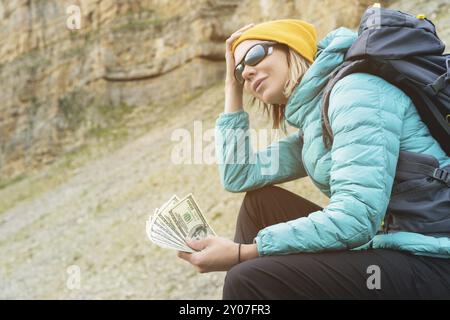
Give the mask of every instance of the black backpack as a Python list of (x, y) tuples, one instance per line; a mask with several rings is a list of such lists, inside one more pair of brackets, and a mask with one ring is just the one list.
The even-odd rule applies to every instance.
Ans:
[(323, 95), (321, 115), (324, 144), (328, 149), (334, 140), (328, 117), (328, 107), (331, 90), (337, 81), (352, 73), (359, 72), (370, 73), (381, 77), (404, 91), (413, 101), (423, 122), (427, 124), (431, 134), (440, 144), (443, 150), (450, 156), (450, 54), (443, 54), (446, 45), (438, 38), (433, 22), (420, 15), (416, 17), (409, 14), (390, 9), (370, 7), (363, 13), (358, 32), (358, 37), (346, 53), (343, 63), (336, 68), (331, 74)]

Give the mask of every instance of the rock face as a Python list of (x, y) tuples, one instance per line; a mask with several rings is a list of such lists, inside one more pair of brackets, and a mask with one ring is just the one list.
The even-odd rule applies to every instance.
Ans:
[(0, 121), (0, 173), (1, 177), (14, 175), (42, 163), (52, 161), (57, 155), (83, 144), (86, 131), (93, 126), (102, 125), (103, 115), (98, 112), (99, 107), (136, 106), (149, 106), (153, 103), (163, 103), (177, 95), (201, 87), (207, 86), (221, 78), (222, 70), (222, 58), (221, 45), (224, 35), (219, 28), (234, 12), (238, 2), (211, 3), (204, 1), (78, 1), (81, 15), (81, 29), (72, 31), (65, 26), (71, 15), (66, 13), (69, 3), (48, 0), (42, 1), (12, 1), (3, 3), (0, 12), (0, 34), (3, 40), (0, 49), (0, 80), (2, 84), (2, 101)]
[[(103, 111), (108, 108), (165, 106), (175, 98), (199, 88), (206, 88), (224, 79), (224, 41), (235, 30), (248, 23), (281, 18), (301, 18), (316, 24), (320, 38), (337, 26), (355, 27), (358, 23), (360, 15), (372, 1), (362, 0), (331, 1), (283, 0), (187, 0), (113, 0), (43, 1), (16, 0), (0, 2), (0, 81), (1, 85), (0, 126), (0, 179), (14, 176), (40, 165), (53, 161), (58, 156), (85, 144), (86, 134), (91, 128), (108, 125)], [(80, 30), (70, 30), (66, 25), (72, 13), (65, 10), (73, 3), (80, 8)], [(432, 11), (445, 21), (449, 15), (440, 13), (449, 6), (443, 1), (435, 1)], [(429, 1), (415, 1), (429, 8)], [(415, 11), (408, 3), (408, 9)]]
[[(52, 165), (6, 186), (0, 183), (0, 299), (220, 299), (225, 273), (197, 274), (190, 265), (176, 258), (174, 252), (150, 245), (145, 233), (145, 224), (153, 208), (158, 207), (174, 194), (181, 196), (192, 191), (217, 234), (232, 239), (236, 220), (244, 195), (226, 192), (221, 184), (215, 163), (175, 165), (172, 159), (175, 142), (169, 138), (175, 130), (186, 130), (196, 137), (194, 120), (201, 119), (204, 133), (213, 128), (217, 116), (223, 109), (223, 43), (226, 37), (237, 28), (248, 23), (283, 17), (300, 17), (317, 23), (320, 37), (338, 25), (355, 26), (366, 3), (358, 1), (333, 2), (329, 1), (189, 1), (110, 1), (80, 2), (82, 17), (81, 30), (71, 31), (66, 28), (65, 3), (45, 0), (0, 2), (0, 70), (2, 103), (0, 107), (1, 175), (14, 175), (49, 161), (84, 143), (89, 143), (89, 130), (110, 125), (109, 110), (119, 110), (111, 120), (122, 118), (127, 128), (141, 126), (148, 131), (113, 150), (99, 148), (91, 155), (83, 155), (59, 166), (62, 156)], [(325, 208), (329, 200), (306, 178), (279, 185)], [(412, 0), (406, 9), (416, 13), (438, 12), (436, 19), (448, 19), (448, 5)], [(265, 117), (246, 106), (251, 115), (252, 128), (264, 127)], [(72, 288), (73, 267), (79, 268), (80, 288)], [(208, 135), (196, 134), (204, 139), (203, 155), (210, 151)], [(442, 34), (446, 26), (438, 21), (438, 31)], [(179, 96), (184, 103), (168, 103)], [(182, 97), (193, 92), (188, 100)]]

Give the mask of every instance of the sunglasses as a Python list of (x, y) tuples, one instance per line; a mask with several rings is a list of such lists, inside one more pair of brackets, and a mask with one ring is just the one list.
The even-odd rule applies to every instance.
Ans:
[(245, 80), (243, 79), (242, 74), (246, 65), (250, 66), (254, 66), (261, 62), (266, 56), (273, 53), (273, 47), (279, 43), (273, 42), (265, 42), (256, 44), (249, 49), (244, 56), (244, 57), (236, 66), (234, 71), (234, 75), (237, 81), (241, 84), (243, 84)]

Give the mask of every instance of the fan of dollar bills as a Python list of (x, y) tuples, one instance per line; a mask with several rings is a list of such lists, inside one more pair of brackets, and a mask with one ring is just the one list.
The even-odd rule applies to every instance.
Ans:
[(153, 215), (150, 216), (146, 224), (146, 231), (149, 239), (155, 244), (161, 247), (173, 249), (188, 252), (196, 252), (186, 244), (186, 240), (191, 239), (201, 239), (205, 238), (209, 235), (217, 235), (209, 225), (194, 198), (192, 194), (189, 194), (180, 200), (175, 194), (160, 208), (156, 208)]

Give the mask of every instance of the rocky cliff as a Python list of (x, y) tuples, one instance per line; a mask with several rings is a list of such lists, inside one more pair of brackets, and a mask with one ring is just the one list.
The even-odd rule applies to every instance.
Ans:
[[(220, 236), (233, 238), (236, 218), (245, 194), (226, 192), (221, 184), (215, 163), (177, 165), (171, 162), (174, 145), (171, 136), (175, 130), (188, 130), (194, 137), (193, 120), (201, 120), (204, 130), (213, 129), (217, 116), (223, 109), (223, 41), (235, 29), (250, 22), (282, 17), (300, 17), (316, 22), (321, 37), (334, 26), (355, 25), (367, 3), (359, 1), (168, 1), (92, 1), (78, 2), (82, 10), (81, 29), (75, 32), (66, 28), (65, 2), (53, 1), (0, 1), (0, 58), (1, 64), (0, 145), (3, 176), (25, 172), (46, 162), (51, 164), (22, 178), (0, 183), (0, 299), (221, 299), (224, 273), (199, 274), (187, 263), (177, 258), (174, 252), (153, 246), (147, 239), (145, 225), (149, 215), (172, 195), (194, 194), (208, 220)], [(415, 13), (425, 13), (435, 19), (439, 33), (449, 40), (449, 5), (444, 1), (394, 1), (391, 6)], [(329, 201), (307, 178), (279, 185), (325, 208)], [(129, 132), (136, 127), (142, 127), (139, 136), (134, 132), (116, 148), (101, 148), (105, 142), (114, 141), (123, 130)], [(264, 116), (246, 105), (253, 129), (266, 125)], [(73, 266), (80, 271), (80, 288), (68, 286)], [(88, 143), (92, 152), (68, 152)], [(103, 138), (91, 142), (92, 131)]]
[[(280, 18), (300, 18), (316, 23), (320, 36), (340, 25), (351, 27), (357, 25), (360, 14), (371, 1), (361, 0), (329, 1), (273, 0), (248, 1), (224, 0), (126, 0), (89, 0), (67, 1), (44, 0), (1, 1), (0, 10), (0, 87), (0, 180), (17, 175), (54, 160), (57, 156), (78, 148), (84, 144), (92, 131), (110, 126), (117, 118), (111, 116), (132, 112), (135, 107), (156, 108), (153, 117), (158, 118), (158, 110), (169, 105), (170, 101), (201, 88), (206, 88), (224, 78), (224, 41), (234, 30), (248, 23)], [(80, 29), (70, 30), (66, 25), (72, 14), (65, 9), (74, 4), (80, 8)]]
[[(191, 0), (187, 1), (175, 0), (96, 0), (59, 1), (53, 0), (17, 0), (0, 2), (0, 87), (0, 181), (54, 160), (57, 156), (76, 149), (85, 144), (91, 133), (111, 126), (117, 118), (138, 108), (155, 108), (150, 116), (156, 118), (160, 116), (158, 111), (169, 105), (172, 100), (188, 95), (197, 89), (209, 87), (224, 78), (224, 40), (236, 29), (248, 23), (281, 18), (301, 18), (316, 24), (320, 36), (338, 26), (354, 27), (358, 24), (360, 15), (373, 1), (363, 0), (347, 0), (343, 1), (273, 0)], [(382, 4), (414, 13), (423, 12), (437, 22), (438, 32), (444, 40), (450, 39), (449, 16), (450, 6), (446, 0), (419, 1), (382, 1)], [(80, 29), (71, 30), (66, 26), (71, 14), (66, 9), (75, 3), (80, 9)]]

